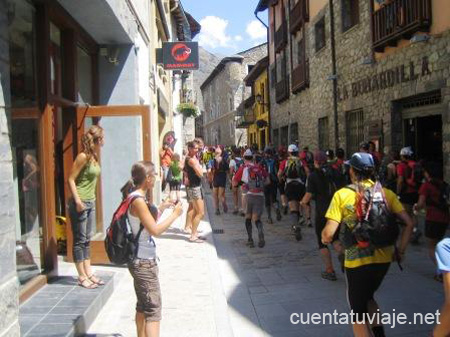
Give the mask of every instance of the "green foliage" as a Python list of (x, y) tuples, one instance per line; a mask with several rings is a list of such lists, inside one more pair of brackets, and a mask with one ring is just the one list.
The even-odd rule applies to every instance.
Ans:
[(187, 118), (191, 117), (195, 118), (199, 116), (199, 110), (195, 104), (191, 103), (180, 103), (177, 107), (177, 111), (182, 114), (183, 114), (183, 116)]

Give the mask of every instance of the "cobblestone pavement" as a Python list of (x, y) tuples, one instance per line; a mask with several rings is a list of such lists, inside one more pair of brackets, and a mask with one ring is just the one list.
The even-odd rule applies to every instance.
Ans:
[[(313, 228), (304, 228), (304, 239), (298, 243), (292, 235), (286, 218), (269, 226), (264, 215), (263, 219), (266, 235), (266, 246), (262, 248), (249, 248), (245, 246), (246, 238), (243, 218), (229, 213), (215, 216), (210, 191), (206, 188), (208, 212), (200, 228), (209, 240), (203, 244), (195, 244), (187, 242), (187, 235), (181, 233), (180, 228), (184, 223), (184, 219), (157, 240), (160, 259), (160, 277), (163, 299), (162, 336), (315, 336), (352, 336), (350, 325), (319, 324), (293, 325), (289, 320), (291, 313), (344, 313), (348, 312), (345, 293), (345, 280), (343, 274), (338, 273), (338, 280), (334, 282), (323, 280), (320, 276), (322, 265)], [(390, 313), (405, 313), (412, 322), (413, 313), (434, 313), (441, 306), (443, 299), (442, 285), (433, 280), (433, 268), (427, 257), (424, 244), (409, 249), (402, 273), (394, 263), (377, 295), (382, 311)], [(135, 296), (130, 275), (126, 269), (106, 267), (122, 274), (113, 295), (89, 330), (89, 336), (135, 336), (134, 319)], [(407, 324), (386, 329), (387, 336), (426, 336), (432, 327), (424, 324)], [(224, 234), (211, 234), (212, 229), (222, 229)], [(231, 196), (227, 191), (228, 205), (232, 205)]]
[[(213, 215), (211, 199), (209, 201), (212, 229), (224, 229), (224, 234), (214, 236), (225, 295), (228, 301), (231, 324), (235, 336), (352, 336), (351, 327), (347, 325), (322, 324), (318, 325), (292, 325), (289, 320), (291, 313), (333, 313), (335, 309), (340, 313), (348, 312), (345, 290), (345, 281), (344, 274), (338, 272), (338, 280), (334, 282), (321, 279), (322, 262), (318, 254), (317, 243), (313, 228), (303, 228), (303, 241), (297, 242), (292, 235), (286, 218), (271, 225), (267, 224), (267, 215), (262, 216), (266, 235), (266, 246), (262, 248), (249, 248), (245, 246), (246, 236), (244, 221), (242, 217), (229, 214), (218, 216)], [(443, 301), (442, 285), (433, 280), (433, 267), (427, 256), (425, 245), (410, 246), (402, 273), (396, 264), (392, 264), (390, 270), (377, 294), (377, 299), (383, 312), (392, 313), (405, 313), (412, 322), (415, 313), (435, 313)], [(433, 327), (423, 324), (408, 324), (386, 329), (387, 336), (426, 336)], [(228, 205), (231, 205), (231, 196), (228, 192)], [(335, 255), (334, 265), (339, 266)]]

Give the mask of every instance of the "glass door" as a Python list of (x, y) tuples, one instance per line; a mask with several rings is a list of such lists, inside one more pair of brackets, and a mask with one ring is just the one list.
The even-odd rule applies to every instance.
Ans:
[[(105, 136), (104, 141), (105, 143), (101, 150), (100, 158), (101, 174), (98, 180), (96, 199), (96, 223), (93, 227), (91, 246), (91, 259), (93, 263), (109, 263), (104, 247), (104, 238), (106, 230), (110, 223), (112, 216), (122, 199), (120, 189), (130, 177), (131, 166), (137, 161), (144, 160), (151, 160), (150, 117), (149, 106), (88, 106), (76, 108), (77, 120), (77, 133), (78, 143), (84, 133), (91, 125), (96, 124), (103, 128)], [(67, 226), (67, 252), (68, 260), (72, 261), (72, 234), (69, 226)]]

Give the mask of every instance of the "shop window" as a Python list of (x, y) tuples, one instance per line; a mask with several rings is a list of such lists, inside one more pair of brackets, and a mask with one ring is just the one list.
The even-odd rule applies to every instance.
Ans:
[(318, 51), (322, 49), (325, 45), (326, 40), (325, 31), (325, 17), (322, 17), (315, 25), (314, 29), (315, 35), (315, 50)]
[(347, 112), (346, 116), (347, 144), (347, 152), (349, 156), (359, 150), (359, 145), (364, 139), (364, 120), (363, 109), (358, 109), (360, 110), (355, 110)]
[(31, 107), (37, 104), (36, 90), (35, 63), (35, 10), (29, 2), (24, 0), (10, 1), (11, 14), (7, 15), (11, 22), (9, 28), (10, 77), (11, 89), (11, 103), (14, 108)]
[(17, 272), (20, 283), (22, 285), (43, 271), (43, 230), (40, 218), (41, 209), (40, 204), (40, 172), (38, 152), (38, 119), (12, 119), (12, 125), (11, 142), (13, 157), (14, 180), (15, 184), (14, 198), (18, 212), (16, 215), (16, 244)]
[(319, 118), (318, 123), (318, 134), (319, 138), (318, 141), (319, 145), (319, 149), (326, 151), (329, 147), (329, 122), (328, 117), (322, 117), (324, 118)]
[(359, 23), (359, 0), (342, 0), (342, 31), (344, 32)]

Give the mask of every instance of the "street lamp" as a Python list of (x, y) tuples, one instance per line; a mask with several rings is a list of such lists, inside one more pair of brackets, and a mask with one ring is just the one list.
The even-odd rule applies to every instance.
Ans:
[(261, 94), (257, 94), (255, 98), (257, 103), (263, 105), (269, 106), (269, 104), (264, 102), (263, 103), (263, 98)]

